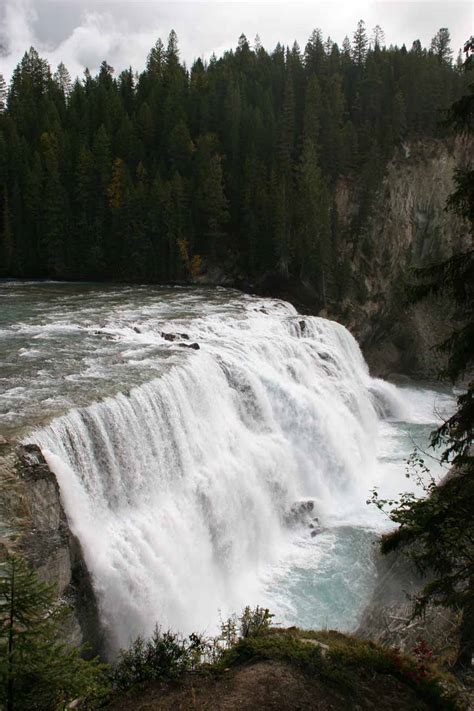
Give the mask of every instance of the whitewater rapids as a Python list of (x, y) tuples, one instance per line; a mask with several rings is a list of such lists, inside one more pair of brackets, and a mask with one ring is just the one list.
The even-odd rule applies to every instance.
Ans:
[[(382, 520), (365, 505), (371, 487), (386, 483), (391, 491), (404, 490), (398, 422), (426, 425), (436, 421), (431, 401), (422, 407), (416, 393), (372, 378), (356, 341), (342, 325), (322, 318), (300, 316), (290, 304), (222, 290), (205, 304), (205, 293), (170, 291), (160, 299), (168, 302), (168, 311), (153, 311), (151, 297), (143, 311), (137, 302), (119, 315), (102, 300), (101, 324), (95, 323), (89, 308), (84, 322), (65, 307), (58, 329), (78, 329), (82, 339), (107, 333), (109, 346), (121, 358), (123, 383), (90, 395), (91, 404), (71, 407), (24, 438), (39, 445), (57, 476), (70, 527), (81, 542), (94, 583), (111, 651), (126, 645), (138, 634), (149, 634), (156, 623), (184, 632), (214, 630), (218, 617), (260, 602), (271, 606), (286, 621), (320, 603), (313, 590), (331, 567), (333, 596), (346, 616), (345, 627), (353, 624), (374, 580), (369, 543)], [(322, 534), (312, 537), (306, 523), (289, 526), (289, 515), (296, 502), (312, 500)], [(30, 328), (49, 329), (57, 339), (57, 316)], [(80, 363), (68, 379), (77, 380), (83, 372)], [(180, 295), (191, 313), (179, 312)], [(144, 381), (126, 376), (138, 368)], [(360, 567), (351, 583), (350, 569)], [(197, 342), (199, 350), (182, 347)], [(199, 310), (188, 308), (200, 299)]]

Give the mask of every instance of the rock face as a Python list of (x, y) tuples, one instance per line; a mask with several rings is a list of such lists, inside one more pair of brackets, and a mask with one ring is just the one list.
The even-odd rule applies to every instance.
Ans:
[(314, 500), (309, 499), (296, 502), (291, 507), (286, 516), (286, 524), (291, 527), (298, 526), (302, 526), (308, 529), (311, 537), (315, 537), (323, 530), (320, 524), (319, 518), (315, 514), (315, 504)]
[(426, 139), (399, 147), (386, 167), (384, 178), (372, 199), (370, 217), (358, 225), (362, 198), (357, 180), (340, 179), (335, 191), (335, 238), (334, 247), (340, 267), (336, 279), (342, 280), (341, 269), (344, 274), (343, 297), (336, 297), (324, 309), (318, 289), (296, 277), (284, 277), (274, 273), (265, 275), (255, 284), (235, 283), (245, 290), (288, 300), (302, 313), (314, 314), (340, 321), (350, 330), (360, 343), (373, 375), (381, 377), (402, 373), (419, 379), (436, 377), (446, 362), (435, 346), (452, 334), (452, 302), (446, 297), (431, 297), (410, 306), (407, 290), (413, 268), (432, 264), (473, 247), (467, 223), (454, 213), (446, 210), (447, 200), (455, 189), (454, 177), (456, 169), (461, 168), (468, 162), (473, 151), (473, 141), (451, 138), (446, 140)]
[[(377, 194), (366, 233), (347, 245), (354, 285), (353, 292), (329, 315), (342, 321), (356, 336), (375, 375), (384, 376), (394, 372), (408, 373), (416, 377), (435, 377), (444, 363), (442, 357), (433, 347), (451, 334), (451, 303), (445, 298), (430, 298), (411, 306), (407, 304), (406, 286), (412, 268), (439, 262), (472, 246), (467, 224), (454, 213), (445, 209), (448, 197), (454, 191), (454, 171), (465, 164), (472, 153), (472, 143), (451, 139), (447, 141), (426, 140), (406, 145), (399, 149), (388, 166), (381, 188)], [(358, 207), (357, 187), (341, 182), (337, 190), (336, 200), (340, 230), (349, 229)]]
[(377, 560), (378, 582), (372, 597), (364, 612), (356, 634), (363, 639), (369, 639), (385, 646), (395, 646), (409, 653), (415, 646), (419, 638), (423, 638), (435, 653), (445, 657), (456, 650), (459, 639), (459, 620), (453, 612), (441, 607), (428, 607), (425, 617), (412, 619), (413, 605), (410, 598), (421, 590), (427, 581), (421, 578), (413, 563), (403, 551), (396, 551), (385, 556), (379, 555)]
[(72, 611), (64, 630), (64, 642), (71, 646), (78, 646), (87, 641), (91, 654), (100, 653), (102, 646), (102, 637), (97, 606), (90, 577), (84, 562), (80, 543), (70, 531), (60, 498), (59, 487), (55, 476), (48, 466), (39, 447), (33, 444), (13, 446), (5, 444), (0, 447), (0, 493), (1, 539), (0, 555), (5, 555), (8, 550), (17, 552), (25, 556), (41, 580), (55, 586), (58, 597), (63, 598), (71, 607)]

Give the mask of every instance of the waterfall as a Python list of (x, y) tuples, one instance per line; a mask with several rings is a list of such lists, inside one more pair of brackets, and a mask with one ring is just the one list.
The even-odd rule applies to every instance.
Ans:
[[(72, 409), (29, 437), (41, 447), (60, 484), (61, 495), (72, 531), (80, 538), (113, 650), (128, 644), (137, 634), (149, 634), (156, 622), (183, 632), (211, 630), (219, 609), (226, 615), (258, 597), (259, 574), (288, 546), (288, 512), (297, 500), (312, 499), (321, 521), (350, 520), (355, 510), (365, 505), (366, 492), (377, 466), (376, 443), (380, 416), (398, 416), (403, 406), (394, 386), (371, 379), (357, 343), (343, 326), (317, 317), (299, 317), (289, 303), (248, 299), (237, 315), (224, 319), (218, 313), (193, 320), (189, 335), (200, 344), (200, 351), (185, 350), (179, 361), (165, 364), (161, 376), (85, 407)], [(159, 327), (151, 320), (131, 335), (145, 342), (160, 341)]]

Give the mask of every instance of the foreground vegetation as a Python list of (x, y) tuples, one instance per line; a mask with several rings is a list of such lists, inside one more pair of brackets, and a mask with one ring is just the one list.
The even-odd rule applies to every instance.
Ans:
[(68, 610), (55, 600), (52, 589), (40, 582), (22, 559), (10, 554), (0, 569), (0, 685), (3, 708), (7, 711), (62, 711), (74, 703), (74, 708), (95, 709), (134, 701), (135, 695), (159, 688), (159, 695), (165, 695), (169, 686), (184, 683), (191, 677), (196, 680), (213, 678), (216, 682), (231, 669), (266, 661), (287, 665), (310, 683), (317, 682), (323, 695), (326, 689), (351, 702), (363, 699), (361, 680), (374, 679), (376, 675), (387, 675), (414, 692), (416, 698), (428, 704), (430, 709), (460, 709), (451, 679), (435, 669), (425, 646), (421, 642), (411, 656), (402, 655), (395, 649), (388, 650), (335, 632), (310, 632), (294, 628), (283, 630), (271, 626), (272, 615), (264, 608), (246, 608), (240, 617), (234, 616), (223, 622), (219, 636), (208, 638), (195, 634), (185, 639), (171, 632), (162, 632), (157, 628), (150, 639), (137, 638), (127, 650), (122, 650), (112, 666), (99, 663), (97, 659), (86, 661), (80, 657), (81, 650), (69, 650), (59, 640), (61, 624)]
[(68, 704), (78, 697), (92, 703), (104, 697), (109, 687), (105, 667), (96, 659), (86, 661), (81, 656), (82, 649), (69, 649), (61, 640), (61, 634), (69, 612), (68, 607), (56, 598), (54, 587), (41, 582), (21, 557), (9, 553), (0, 568), (0, 707), (8, 711), (58, 711), (67, 708)]
[[(340, 633), (327, 631), (319, 632), (271, 627), (268, 610), (247, 608), (239, 619), (233, 618), (222, 624), (221, 635), (213, 640), (200, 640), (196, 644), (196, 636), (192, 636), (187, 644), (170, 634), (162, 635), (158, 633), (146, 644), (141, 640), (122, 654), (114, 673), (116, 692), (109, 702), (114, 709), (131, 708), (141, 699), (145, 705), (165, 698), (169, 690), (179, 689), (179, 679), (184, 686), (184, 708), (193, 707), (186, 684), (191, 673), (193, 693), (199, 693), (200, 679), (205, 686), (210, 677), (217, 687), (229, 672), (265, 662), (282, 665), (302, 676), (310, 686), (316, 682), (322, 699), (328, 694), (336, 699), (337, 708), (346, 709), (360, 703), (364, 707), (367, 684), (380, 687), (382, 696), (383, 679), (390, 677), (403, 700), (405, 688), (409, 689), (415, 702), (427, 704), (424, 708), (447, 711), (462, 708), (452, 678), (436, 669), (426, 646), (421, 639), (411, 655), (403, 655), (396, 649), (384, 649), (374, 644)], [(274, 708), (289, 708), (282, 702)], [(400, 703), (397, 708), (410, 708)], [(144, 648), (148, 647), (148, 653), (143, 655)]]

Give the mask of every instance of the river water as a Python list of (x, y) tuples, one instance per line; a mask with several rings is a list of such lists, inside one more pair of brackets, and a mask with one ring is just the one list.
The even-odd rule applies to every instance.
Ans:
[[(111, 650), (127, 644), (138, 634), (149, 634), (156, 623), (181, 631), (214, 632), (219, 619), (248, 605), (266, 604), (280, 623), (353, 630), (374, 587), (373, 540), (390, 523), (366, 502), (374, 485), (387, 497), (407, 489), (404, 460), (416, 444), (426, 449), (430, 431), (454, 408), (452, 391), (412, 384), (402, 387), (371, 378), (357, 343), (343, 326), (325, 319), (301, 316), (286, 302), (249, 296), (230, 289), (162, 288), (84, 284), (0, 282), (0, 432), (8, 438), (37, 442), (57, 476), (70, 526), (81, 541), (95, 587)], [(438, 463), (430, 459), (435, 476), (443, 473)]]

